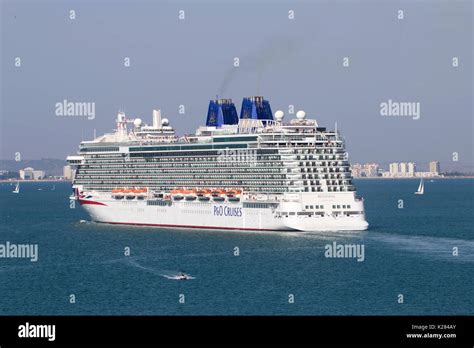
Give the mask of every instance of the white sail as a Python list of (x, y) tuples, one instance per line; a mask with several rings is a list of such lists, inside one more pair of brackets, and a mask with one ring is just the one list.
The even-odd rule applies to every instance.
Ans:
[(422, 178), (419, 185), (418, 190), (414, 193), (417, 194), (422, 194), (420, 195), (424, 194), (424, 183), (423, 178)]
[(19, 193), (20, 189), (19, 180), (16, 185), (14, 190), (11, 192), (15, 193)]

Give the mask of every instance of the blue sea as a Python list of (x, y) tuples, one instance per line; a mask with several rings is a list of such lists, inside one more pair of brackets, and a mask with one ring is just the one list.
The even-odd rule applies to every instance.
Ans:
[[(13, 186), (7, 183), (0, 184), (0, 243), (38, 244), (38, 262), (27, 259), (0, 258), (0, 315), (474, 315), (474, 210), (473, 179), (426, 181), (424, 196), (413, 195), (418, 186), (418, 180), (357, 180), (358, 193), (365, 198), (367, 218), (370, 224), (369, 231), (354, 233), (262, 233), (179, 230), (117, 226), (92, 223), (81, 207), (71, 209), (68, 198), (71, 191), (68, 183), (46, 183), (22, 183), (20, 195), (11, 193)], [(325, 258), (326, 245), (341, 244), (359, 244), (364, 246), (365, 258), (362, 263), (353, 258)], [(172, 278), (182, 269), (196, 279), (179, 281)], [(459, 255), (453, 256), (453, 248), (457, 248)], [(403, 200), (403, 209), (399, 208), (399, 200)], [(238, 246), (240, 255), (233, 254)], [(124, 255), (128, 247), (131, 255)]]

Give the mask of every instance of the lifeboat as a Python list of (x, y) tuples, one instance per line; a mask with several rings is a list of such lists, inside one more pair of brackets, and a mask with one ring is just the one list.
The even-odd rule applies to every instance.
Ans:
[(142, 192), (138, 193), (135, 195), (138, 197), (144, 198), (148, 195), (146, 193)]
[(210, 199), (210, 197), (208, 196), (201, 195), (203, 196), (198, 196), (198, 200), (204, 202), (208, 202)]
[(171, 197), (172, 195), (173, 200), (178, 201), (180, 201), (185, 198), (184, 197), (183, 192), (185, 190), (179, 189), (174, 189), (170, 191)]
[(209, 190), (197, 190), (196, 192), (197, 196), (200, 196), (198, 197), (204, 196), (210, 192)]
[(112, 191), (112, 193), (147, 193), (149, 189), (145, 188), (129, 188), (125, 187), (123, 188), (114, 188)]

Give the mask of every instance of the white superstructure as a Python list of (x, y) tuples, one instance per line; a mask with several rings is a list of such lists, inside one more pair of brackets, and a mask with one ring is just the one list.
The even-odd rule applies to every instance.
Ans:
[(153, 111), (153, 125), (147, 126), (139, 119), (128, 119), (122, 111), (117, 115), (117, 131), (81, 143), (78, 155), (68, 157), (68, 163), (76, 168), (73, 184), (74, 194), (71, 198), (78, 200), (95, 221), (116, 224), (126, 224), (182, 228), (244, 230), (310, 231), (365, 230), (369, 226), (365, 219), (363, 199), (356, 196), (343, 139), (337, 131), (329, 131), (319, 126), (315, 120), (308, 119), (303, 111), (298, 112), (295, 119), (283, 124), (283, 112), (277, 111), (273, 117), (268, 103), (261, 97), (245, 98), (241, 115), (238, 119), (233, 103), (228, 99), (211, 101), (206, 126), (199, 128), (195, 134), (178, 137), (167, 119), (163, 119), (159, 111)]

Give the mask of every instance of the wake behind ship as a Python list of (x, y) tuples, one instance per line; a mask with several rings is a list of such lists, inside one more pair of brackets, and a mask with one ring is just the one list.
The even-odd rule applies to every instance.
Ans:
[(78, 156), (68, 156), (68, 163), (75, 168), (72, 199), (77, 200), (86, 210), (94, 221), (106, 223), (181, 228), (233, 230), (292, 231), (325, 231), (364, 230), (369, 228), (365, 218), (363, 199), (358, 197), (353, 183), (343, 139), (337, 130), (330, 131), (318, 126), (317, 120), (307, 119), (304, 111), (298, 111), (295, 118), (284, 124), (284, 113), (278, 110), (273, 116), (269, 102), (261, 96), (244, 98), (239, 116), (231, 99), (210, 100), (206, 124), (191, 135), (177, 136), (166, 118), (162, 118), (159, 110), (153, 110), (153, 125), (145, 125), (140, 118), (128, 119), (122, 111), (118, 113), (116, 130), (90, 141), (81, 141)]

